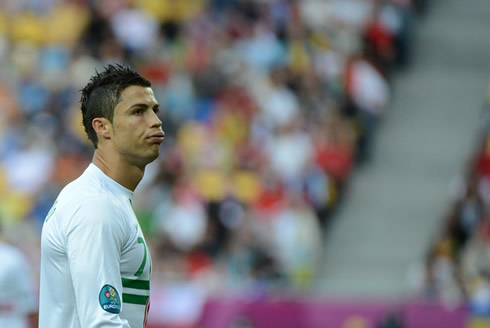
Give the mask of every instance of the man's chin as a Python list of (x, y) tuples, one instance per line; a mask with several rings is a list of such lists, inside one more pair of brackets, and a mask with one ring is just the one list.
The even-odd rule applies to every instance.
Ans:
[(148, 163), (148, 164), (152, 162), (158, 158), (160, 154), (160, 149), (158, 149), (158, 150), (154, 152), (147, 157)]
[(158, 158), (160, 154), (160, 150), (158, 148), (158, 151), (155, 151), (148, 154), (145, 155), (147, 156), (142, 156), (138, 158), (134, 164), (135, 164), (140, 167), (143, 167), (149, 164)]
[(154, 152), (152, 156), (150, 157), (152, 158), (151, 161), (153, 161), (157, 159), (160, 155), (161, 151), (159, 146)]

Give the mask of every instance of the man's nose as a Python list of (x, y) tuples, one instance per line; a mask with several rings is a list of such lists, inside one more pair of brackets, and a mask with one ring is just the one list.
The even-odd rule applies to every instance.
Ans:
[(151, 125), (151, 127), (156, 127), (160, 128), (162, 126), (162, 122), (158, 116), (156, 112), (151, 111), (152, 115), (150, 119)]

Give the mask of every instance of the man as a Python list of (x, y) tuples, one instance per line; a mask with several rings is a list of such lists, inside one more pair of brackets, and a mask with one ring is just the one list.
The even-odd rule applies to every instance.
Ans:
[(104, 72), (96, 74), (82, 91), (81, 106), (84, 127), (95, 148), (92, 162), (82, 175), (63, 189), (48, 214), (43, 226), (41, 246), (40, 328), (115, 327), (125, 327), (138, 328), (145, 327), (149, 305), (149, 295), (151, 268), (151, 259), (144, 237), (131, 205), (133, 192), (144, 175), (145, 166), (158, 157), (163, 139), (162, 123), (157, 115), (159, 107), (152, 90), (150, 82), (131, 69), (118, 65), (109, 65)]
[(22, 253), (17, 249), (2, 240), (0, 230), (0, 327), (19, 328), (32, 328), (37, 327), (37, 307), (30, 267)]

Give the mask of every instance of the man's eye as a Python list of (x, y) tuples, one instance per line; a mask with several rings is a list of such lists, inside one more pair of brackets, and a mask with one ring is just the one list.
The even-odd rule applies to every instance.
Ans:
[(133, 114), (135, 115), (139, 115), (143, 114), (143, 109), (138, 109), (134, 111)]

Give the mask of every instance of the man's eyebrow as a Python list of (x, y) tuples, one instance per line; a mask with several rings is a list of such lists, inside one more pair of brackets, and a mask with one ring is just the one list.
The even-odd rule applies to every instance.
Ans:
[[(132, 105), (129, 107), (129, 111), (130, 110), (134, 108), (148, 108), (151, 106), (145, 103), (137, 103)], [(150, 107), (153, 108), (159, 109), (159, 104), (157, 103)]]

